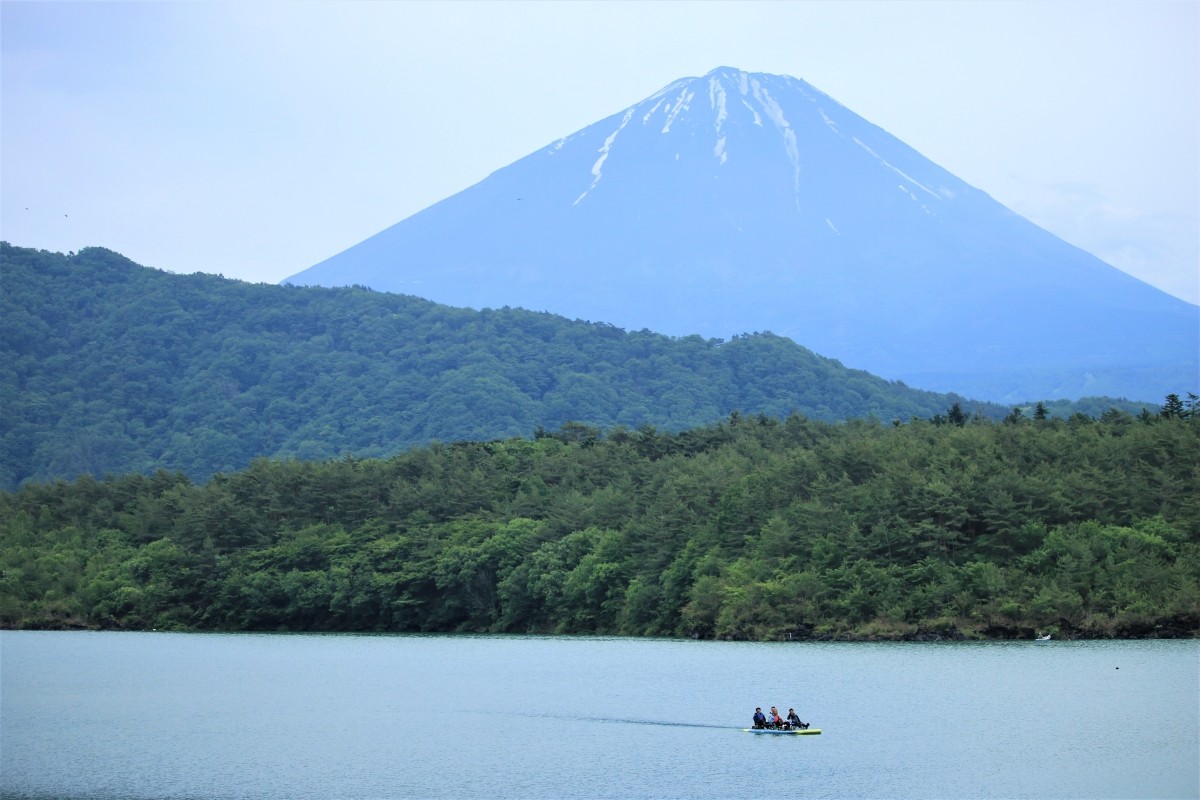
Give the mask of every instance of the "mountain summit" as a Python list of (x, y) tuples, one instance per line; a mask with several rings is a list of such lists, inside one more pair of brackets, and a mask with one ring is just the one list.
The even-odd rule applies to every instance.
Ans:
[(1195, 385), (1200, 344), (1200, 308), (1155, 289), (1037, 227), (802, 80), (722, 67), (702, 77), (678, 80), (641, 102), (553, 143), (378, 234), (286, 280), (290, 283), (333, 286), (357, 284), (473, 308), (513, 306), (676, 335), (720, 337), (767, 329), (854, 367), (919, 386), (1003, 401), (1105, 394), (1150, 401)]

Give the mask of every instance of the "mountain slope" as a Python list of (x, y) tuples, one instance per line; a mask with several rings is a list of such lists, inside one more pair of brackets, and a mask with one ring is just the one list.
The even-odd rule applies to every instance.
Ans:
[(25, 481), (171, 469), (198, 479), (245, 467), (256, 456), (322, 459), (340, 455), (385, 456), (428, 442), (525, 436), (572, 421), (604, 428), (655, 426), (674, 431), (714, 422), (737, 410), (780, 417), (796, 412), (824, 422), (871, 415), (881, 420), (931, 417), (962, 400), (965, 410), (999, 418), (1009, 409), (905, 387), (840, 365), (775, 335), (746, 336), (724, 343), (695, 336), (676, 339), (519, 310), (479, 311), (450, 308), (417, 298), (362, 290), (250, 285), (210, 275), (174, 275), (139, 266), (113, 252), (93, 247), (71, 256), (0, 245), (0, 490)]
[(472, 308), (515, 306), (669, 334), (719, 337), (766, 329), (857, 368), (919, 385), (1000, 400), (1109, 394), (1151, 399), (1196, 383), (1200, 330), (1200, 309), (1144, 284), (1028, 222), (801, 80), (721, 68), (704, 77), (679, 80), (651, 97), (505, 167), (479, 183), (288, 279), (293, 284), (364, 285)]

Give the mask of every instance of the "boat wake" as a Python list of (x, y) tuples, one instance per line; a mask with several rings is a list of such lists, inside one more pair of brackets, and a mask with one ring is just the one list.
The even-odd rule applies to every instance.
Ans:
[(719, 729), (730, 729), (738, 726), (703, 723), (679, 722), (645, 719), (590, 716), (510, 712), (514, 715), (520, 716), (579, 722), (594, 722), (675, 727)]
[(589, 718), (595, 721), (630, 724), (651, 725), (674, 727), (708, 728), (727, 729), (736, 726), (701, 723), (675, 722), (655, 720), (625, 719), (619, 718)]

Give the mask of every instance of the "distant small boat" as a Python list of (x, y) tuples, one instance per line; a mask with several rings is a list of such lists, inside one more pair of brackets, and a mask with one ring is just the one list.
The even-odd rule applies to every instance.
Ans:
[(1045, 634), (1045, 635), (1037, 637), (1035, 641), (1047, 641), (1051, 640), (1051, 635), (1049, 634)]
[(802, 735), (818, 735), (822, 733), (821, 729), (806, 728), (802, 729), (784, 729), (762, 728), (753, 728), (745, 729), (742, 731), (757, 734), (779, 734)]

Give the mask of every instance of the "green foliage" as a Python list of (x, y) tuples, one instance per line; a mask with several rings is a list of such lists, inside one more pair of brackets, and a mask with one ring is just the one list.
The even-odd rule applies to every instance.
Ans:
[(178, 472), (28, 484), (0, 495), (0, 626), (247, 630), (557, 632), (765, 639), (803, 637), (1032, 636), (1034, 631), (1096, 636), (1196, 636), (1200, 629), (1200, 417), (1161, 413), (1140, 421), (1122, 412), (1091, 417), (887, 424), (731, 414), (721, 423), (674, 433), (652, 428), (603, 430), (576, 423), (501, 442), (433, 444), (384, 459), (255, 460), (245, 469), (196, 484)]
[[(247, 468), (254, 458), (320, 460), (351, 454), (376, 459), (435, 442), (505, 439), (551, 428), (573, 437), (566, 424), (576, 422), (597, 432), (622, 429), (641, 454), (658, 444), (654, 431), (676, 432), (710, 424), (739, 409), (780, 419), (794, 412), (827, 423), (857, 417), (902, 421), (931, 417), (949, 407), (956, 425), (978, 414), (999, 420), (1007, 409), (914, 389), (844, 367), (770, 333), (735, 337), (729, 342), (634, 332), (515, 309), (473, 311), (365, 289), (251, 285), (205, 274), (175, 275), (139, 266), (110, 251), (91, 247), (71, 256), (0, 245), (0, 489), (11, 489), (29, 481), (175, 470), (196, 481)], [(1066, 417), (1075, 410), (1069, 403), (1053, 412)]]

